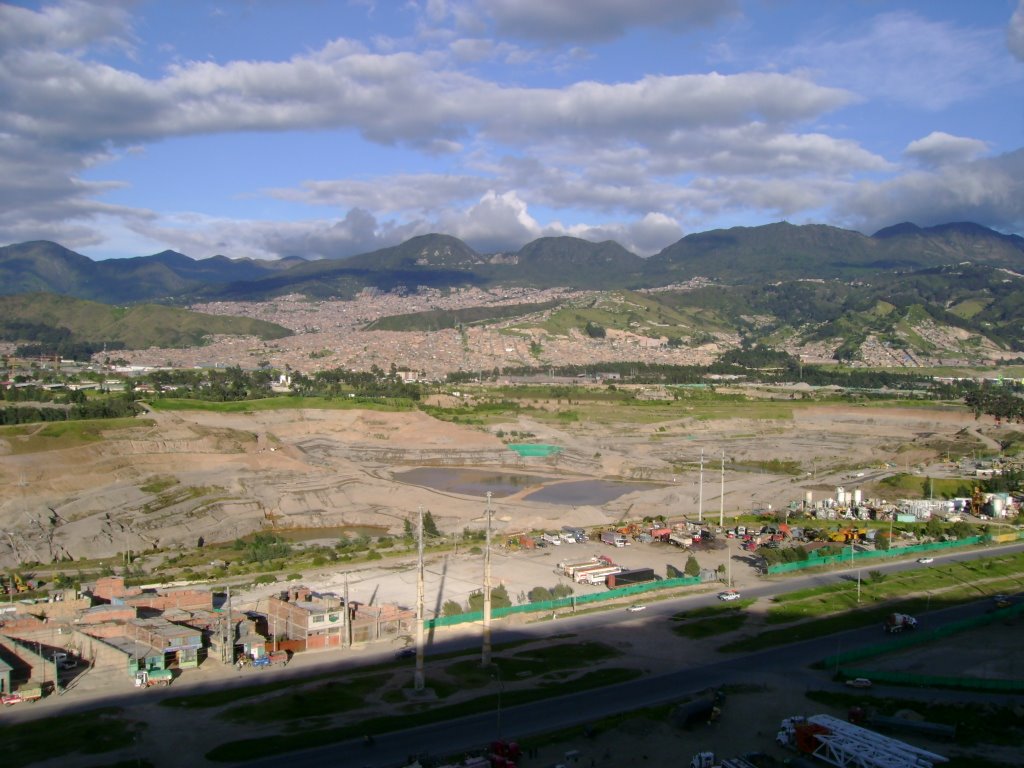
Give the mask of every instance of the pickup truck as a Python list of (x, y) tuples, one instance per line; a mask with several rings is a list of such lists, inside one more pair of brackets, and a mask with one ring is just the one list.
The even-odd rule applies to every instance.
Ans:
[(134, 685), (138, 688), (146, 688), (154, 686), (169, 686), (173, 681), (173, 671), (169, 669), (154, 669), (152, 670), (140, 670), (136, 673)]
[(5, 694), (0, 697), (0, 701), (4, 705), (12, 705), (23, 702), (33, 702), (43, 698), (43, 691), (41, 686), (34, 686), (32, 687), (24, 687), (15, 692)]

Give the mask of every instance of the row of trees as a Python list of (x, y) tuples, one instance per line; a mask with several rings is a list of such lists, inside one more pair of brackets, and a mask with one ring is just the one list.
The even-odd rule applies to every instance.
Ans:
[(70, 399), (79, 401), (72, 405), (63, 407), (27, 406), (20, 406), (0, 408), (0, 425), (7, 425), (92, 419), (104, 419), (130, 417), (137, 414), (138, 408), (133, 397), (128, 396), (109, 397), (86, 401), (81, 392), (77, 392), (78, 397)]

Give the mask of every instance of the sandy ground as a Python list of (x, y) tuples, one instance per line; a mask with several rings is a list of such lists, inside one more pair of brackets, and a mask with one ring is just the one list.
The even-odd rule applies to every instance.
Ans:
[[(483, 499), (396, 482), (394, 473), (416, 466), (476, 467), (549, 476), (552, 482), (593, 478), (656, 482), (659, 487), (627, 494), (605, 504), (572, 506), (525, 501), (527, 491), (495, 501), (494, 522), (496, 535), (566, 525), (595, 526), (647, 515), (737, 514), (761, 507), (833, 496), (838, 485), (852, 491), (893, 470), (872, 470), (887, 462), (901, 469), (942, 459), (951, 446), (966, 454), (998, 445), (965, 410), (814, 406), (796, 409), (792, 420), (689, 419), (647, 424), (588, 423), (552, 426), (526, 417), (485, 429), (441, 422), (423, 414), (309, 410), (226, 414), (191, 412), (149, 414), (154, 425), (110, 433), (106, 439), (66, 450), (22, 453), (17, 450), (30, 436), (0, 438), (0, 568), (23, 562), (86, 558), (163, 548), (194, 547), (198, 541), (229, 541), (258, 529), (375, 526), (398, 534), (420, 507), (430, 510), (443, 532), (483, 526)], [(532, 433), (531, 441), (556, 444), (564, 449), (556, 459), (521, 458), (504, 447), (498, 432)], [(797, 462), (810, 473), (799, 478), (742, 469), (773, 458)], [(719, 472), (722, 453), (728, 457), (723, 485)], [(702, 452), (706, 460), (701, 484), (698, 466)], [(152, 481), (170, 481), (154, 491)]]
[[(555, 426), (526, 417), (484, 429), (439, 422), (423, 414), (352, 411), (292, 411), (221, 414), (194, 412), (150, 414), (155, 424), (110, 434), (107, 439), (63, 451), (19, 453), (17, 436), (0, 441), (0, 567), (23, 561), (106, 556), (119, 552), (196, 546), (197, 540), (228, 541), (255, 530), (289, 527), (334, 529), (338, 526), (375, 526), (398, 533), (419, 508), (429, 509), (443, 532), (484, 526), (484, 499), (396, 482), (393, 473), (419, 466), (472, 467), (545, 475), (553, 482), (592, 478), (654, 481), (659, 487), (627, 494), (605, 504), (576, 506), (525, 501), (529, 489), (493, 501), (495, 540), (518, 531), (574, 525), (595, 526), (647, 515), (730, 516), (753, 508), (832, 496), (836, 486), (864, 487), (893, 469), (874, 469), (888, 462), (901, 468), (943, 460), (951, 446), (966, 452), (990, 449), (998, 433), (964, 411), (812, 405), (796, 411), (793, 420), (700, 420), (689, 418), (654, 424), (581, 423)], [(723, 754), (770, 749), (780, 716), (808, 712), (802, 689), (792, 687), (784, 672), (766, 670), (757, 676), (758, 689), (731, 696), (719, 724), (681, 734), (662, 723), (631, 724), (580, 743), (548, 747), (530, 765), (554, 765), (567, 749), (579, 749), (585, 766), (685, 765), (694, 752), (709, 748)], [(516, 599), (518, 592), (559, 583), (555, 563), (575, 554), (611, 553), (623, 565), (650, 565), (663, 575), (668, 565), (684, 566), (686, 554), (667, 547), (634, 546), (615, 550), (593, 542), (534, 552), (496, 554), (492, 572)], [(341, 574), (336, 569), (304, 574), (304, 582), (318, 590), (340, 592), (347, 578), (353, 599), (413, 605), (415, 592), (414, 564), (408, 559)], [(148, 704), (132, 708), (139, 718), (153, 725), (135, 749), (146, 755), (166, 754), (179, 739), (198, 755), (223, 736), (198, 713), (170, 728), (166, 710)], [(464, 553), (430, 557), (427, 568), (428, 600), (463, 599), (480, 584), (481, 558)], [(558, 460), (520, 459), (504, 448), (497, 431), (532, 433), (530, 440), (562, 446)], [(640, 618), (629, 656), (642, 665), (662, 663), (667, 636)], [(705, 569), (725, 562), (740, 589), (755, 576), (737, 550), (698, 554)], [(733, 468), (774, 458), (797, 461), (812, 473), (800, 479)], [(238, 603), (254, 605), (281, 584), (240, 594)], [(729, 458), (722, 499), (715, 459), (724, 451)], [(215, 679), (222, 673), (205, 664), (195, 680)], [(686, 656), (686, 664), (699, 663), (706, 651), (694, 646)], [(324, 661), (312, 653), (297, 663), (296, 670)], [(99, 696), (125, 681), (97, 681)], [(706, 461), (703, 487), (696, 468), (703, 450)], [(169, 479), (161, 490), (144, 488), (156, 479)], [(186, 677), (176, 691), (193, 685)]]

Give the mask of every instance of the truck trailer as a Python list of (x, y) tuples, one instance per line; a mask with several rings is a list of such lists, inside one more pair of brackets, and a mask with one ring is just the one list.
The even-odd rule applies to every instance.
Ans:
[(599, 560), (595, 557), (591, 557), (584, 559), (563, 561), (559, 563), (557, 568), (558, 572), (571, 578), (574, 574), (576, 569), (592, 565), (598, 564)]
[(605, 585), (610, 589), (636, 584), (647, 583), (657, 579), (652, 568), (638, 568), (636, 569), (624, 570), (613, 574), (609, 574), (605, 579)]
[(606, 577), (621, 572), (622, 568), (619, 566), (599, 566), (592, 569), (587, 569), (580, 571), (574, 576), (574, 580), (579, 583), (584, 583), (592, 585), (600, 584), (604, 584)]

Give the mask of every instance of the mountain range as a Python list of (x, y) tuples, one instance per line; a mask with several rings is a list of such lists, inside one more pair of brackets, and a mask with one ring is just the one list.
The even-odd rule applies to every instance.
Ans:
[(904, 223), (869, 235), (825, 225), (794, 225), (783, 222), (756, 227), (740, 227), (688, 235), (649, 258), (641, 258), (613, 241), (595, 243), (571, 237), (547, 237), (530, 242), (516, 252), (479, 254), (459, 239), (443, 234), (421, 235), (395, 246), (346, 258), (309, 261), (296, 257), (275, 261), (214, 257), (198, 261), (175, 251), (128, 259), (95, 261), (52, 242), (36, 241), (0, 247), (0, 295), (45, 292), (107, 303), (126, 304), (141, 302), (180, 303), (215, 300), (259, 300), (286, 293), (300, 293), (315, 298), (350, 298), (366, 287), (388, 291), (400, 288), (508, 285), (589, 289), (652, 288), (703, 277), (719, 283), (738, 285), (804, 279), (855, 279), (967, 263), (1016, 271), (1024, 269), (1024, 237), (1003, 234), (968, 222), (924, 228)]
[[(350, 298), (367, 288), (390, 292), (415, 292), (421, 285), (442, 290), (461, 286), (550, 288), (561, 287), (631, 294), (629, 312), (621, 316), (606, 308), (552, 310), (551, 327), (584, 323), (636, 329), (640, 315), (661, 318), (641, 333), (699, 340), (693, 329), (738, 333), (745, 343), (774, 344), (841, 339), (840, 353), (854, 356), (869, 337), (926, 356), (939, 357), (930, 327), (951, 329), (953, 356), (981, 343), (1003, 350), (1024, 350), (1024, 240), (968, 222), (922, 228), (905, 222), (869, 236), (836, 227), (781, 223), (692, 234), (645, 259), (612, 241), (597, 243), (569, 237), (540, 238), (513, 252), (480, 254), (457, 238), (441, 234), (418, 236), (399, 245), (352, 257), (311, 261), (296, 257), (277, 261), (235, 260), (220, 256), (198, 261), (173, 251), (133, 259), (94, 261), (52, 242), (38, 241), (0, 247), (0, 339), (47, 339), (47, 326), (78, 340), (121, 343), (128, 348), (174, 340), (185, 345), (204, 334), (244, 332), (202, 315), (202, 320), (149, 309), (133, 316), (135, 330), (142, 324), (159, 333), (138, 335), (123, 320), (124, 309), (110, 314), (101, 305), (186, 304), (203, 301), (258, 301), (285, 294), (302, 294), (313, 299)], [(516, 315), (515, 306), (383, 318), (375, 327), (423, 330), (496, 320)], [(279, 337), (289, 330), (267, 324), (243, 330), (267, 338)], [(522, 304), (521, 315), (537, 311), (540, 304)], [(65, 296), (62, 305), (38, 294)], [(636, 291), (661, 288), (643, 299)], [(82, 307), (70, 299), (101, 303)], [(684, 291), (679, 285), (701, 279)]]

